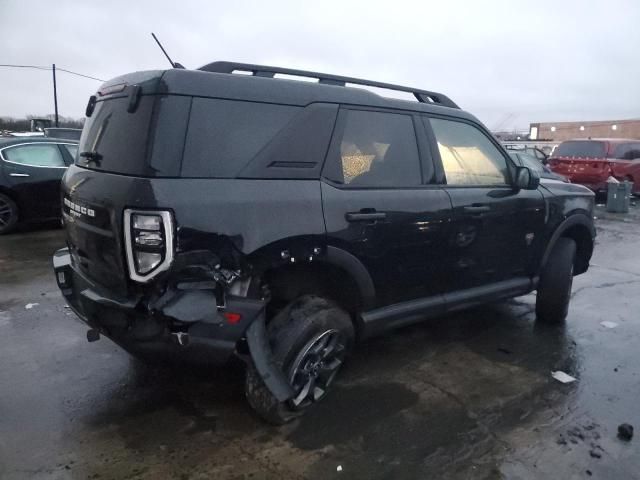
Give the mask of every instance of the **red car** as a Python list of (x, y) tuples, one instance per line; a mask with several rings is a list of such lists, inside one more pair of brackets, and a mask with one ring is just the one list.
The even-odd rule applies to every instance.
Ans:
[(548, 164), (552, 171), (568, 178), (573, 183), (582, 184), (597, 193), (606, 192), (607, 187), (606, 182), (610, 175), (621, 181), (626, 180), (633, 182), (633, 194), (640, 194), (640, 140), (626, 139), (577, 139), (563, 142), (554, 150), (548, 160)]

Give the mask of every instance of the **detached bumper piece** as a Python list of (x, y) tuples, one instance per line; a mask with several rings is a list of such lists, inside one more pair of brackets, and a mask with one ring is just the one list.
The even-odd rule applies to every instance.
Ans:
[(147, 301), (139, 294), (121, 298), (114, 295), (90, 280), (73, 267), (70, 251), (66, 248), (57, 251), (53, 257), (53, 265), (57, 283), (69, 306), (89, 328), (106, 336), (131, 353), (146, 358), (214, 365), (224, 364), (234, 353), (238, 340), (244, 336), (249, 325), (264, 312), (264, 302), (242, 297), (227, 296), (225, 309), (219, 310), (213, 290), (177, 290), (167, 293), (154, 302)]

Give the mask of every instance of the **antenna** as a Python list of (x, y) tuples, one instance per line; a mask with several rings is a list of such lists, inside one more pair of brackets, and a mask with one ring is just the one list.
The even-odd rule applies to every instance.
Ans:
[(173, 62), (164, 48), (154, 33), (152, 32), (151, 34), (153, 38), (156, 42), (170, 63), (173, 68), (179, 68), (184, 69), (184, 66), (177, 62)]

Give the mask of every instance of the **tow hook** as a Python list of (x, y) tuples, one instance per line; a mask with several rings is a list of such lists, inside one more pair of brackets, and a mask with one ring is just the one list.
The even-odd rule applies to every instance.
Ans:
[(185, 346), (189, 344), (189, 334), (185, 332), (172, 332), (171, 335), (178, 345), (183, 346)]

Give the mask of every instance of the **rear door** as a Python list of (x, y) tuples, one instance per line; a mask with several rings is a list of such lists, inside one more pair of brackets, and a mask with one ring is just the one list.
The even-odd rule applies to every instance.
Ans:
[(434, 143), (436, 155), (445, 173), (447, 185), (446, 190), (451, 198), (453, 209), (453, 219), (448, 241), (450, 248), (448, 258), (449, 264), (443, 270), (446, 274), (446, 287), (448, 291), (462, 290), (530, 275), (541, 252), (541, 243), (545, 217), (545, 207), (542, 194), (537, 190), (518, 190), (511, 186), (514, 167), (508, 156), (486, 132), (474, 123), (442, 118), (425, 118), (423, 123)]
[(440, 186), (434, 183), (434, 169), (423, 129), (415, 129), (419, 118), (403, 112), (342, 108), (339, 113), (333, 138), (323, 172), (322, 192), (324, 213), (329, 244), (345, 249), (357, 257), (366, 267), (372, 276), (378, 295), (377, 302), (382, 305), (441, 293), (440, 275), (444, 250), (445, 231), (451, 208), (449, 197)]
[(62, 152), (56, 143), (42, 143), (28, 143), (6, 147), (0, 152), (4, 163), (4, 170), (14, 191), (18, 196), (22, 218), (51, 218), (60, 216), (60, 181), (68, 165)]

